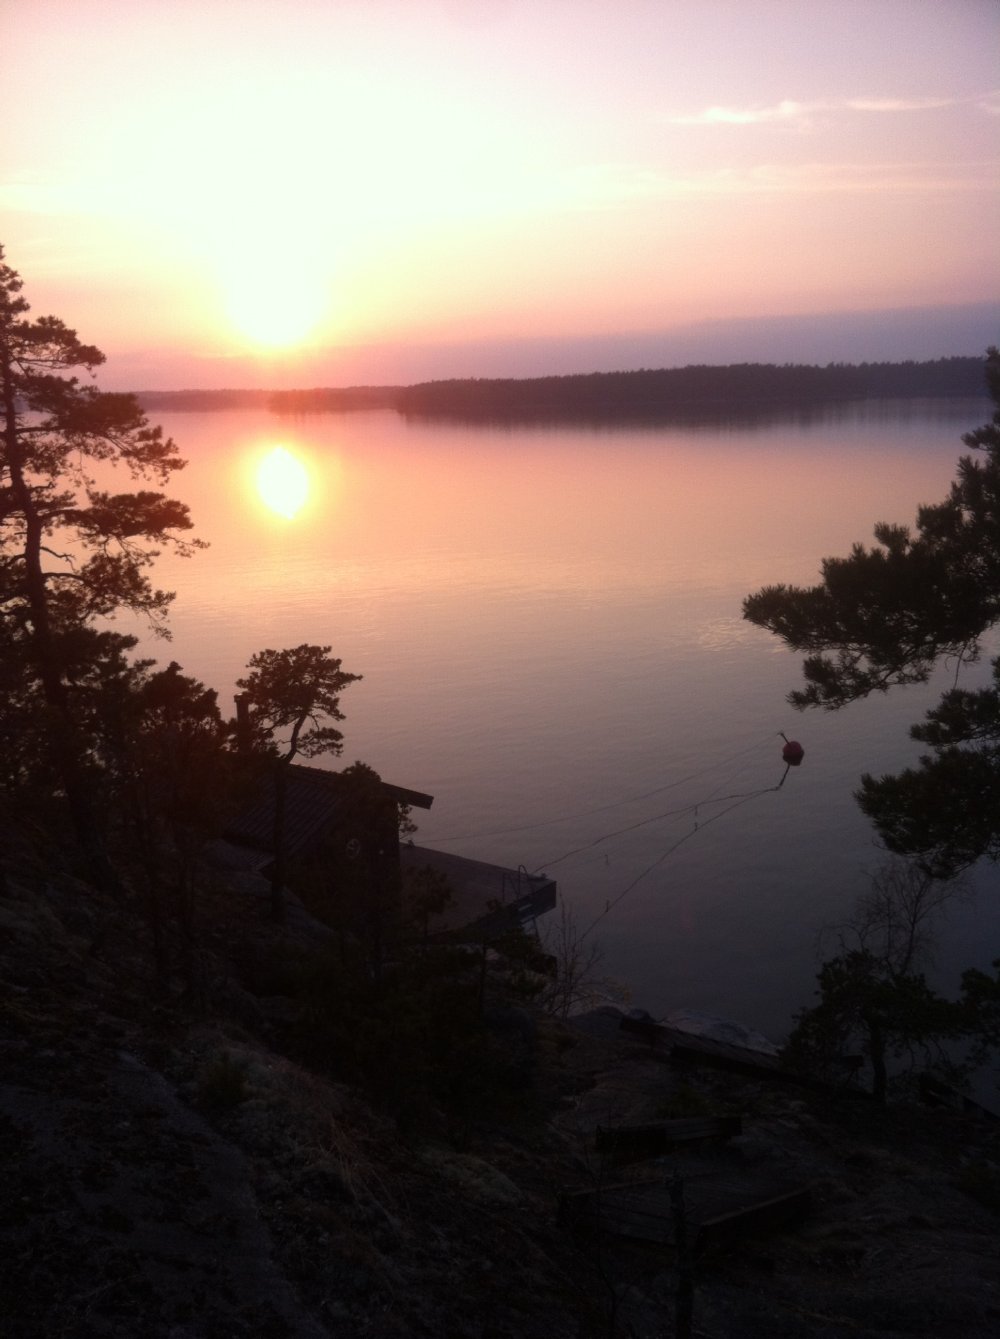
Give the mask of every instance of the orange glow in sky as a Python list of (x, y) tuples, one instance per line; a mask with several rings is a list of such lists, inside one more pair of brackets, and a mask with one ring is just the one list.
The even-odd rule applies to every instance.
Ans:
[(28, 0), (3, 7), (4, 82), (0, 88), (0, 208), (8, 262), (21, 271), (35, 313), (55, 312), (110, 353), (104, 385), (167, 386), (263, 384), (281, 353), (285, 384), (393, 383), (431, 375), (503, 375), (496, 342), (537, 341), (535, 373), (551, 372), (552, 342), (588, 338), (585, 371), (604, 365), (600, 341), (706, 322), (739, 323), (820, 314), (940, 307), (1000, 300), (993, 240), (1000, 228), (999, 7), (991, 0), (916, 5), (910, 0), (813, 0), (807, 5), (726, 0), (461, 0), (344, 0), (232, 1)]

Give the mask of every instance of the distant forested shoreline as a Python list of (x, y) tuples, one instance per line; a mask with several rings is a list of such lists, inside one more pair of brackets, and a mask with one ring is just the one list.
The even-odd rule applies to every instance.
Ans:
[(161, 391), (140, 391), (135, 394), (146, 412), (167, 411), (207, 412), (240, 409), (264, 409), (279, 413), (293, 414), (395, 408), (397, 399), (404, 388), (396, 386), (321, 388), (277, 391), (262, 389), (188, 389)]
[(986, 396), (984, 357), (950, 357), (929, 361), (815, 365), (749, 363), (723, 366), (700, 365), (677, 368), (561, 375), (524, 379), (467, 378), (426, 382), (407, 386), (367, 386), (289, 390), (192, 390), (139, 392), (140, 401), (147, 411), (181, 410), (202, 411), (257, 408), (288, 416), (390, 408), (407, 417), (514, 422), (572, 419), (685, 418), (818, 407), (830, 403), (864, 400), (971, 397)]
[(673, 415), (685, 416), (730, 411), (789, 408), (849, 400), (986, 395), (984, 359), (954, 357), (927, 362), (840, 364), (826, 366), (747, 364), (544, 377), (528, 380), (460, 380), (431, 382), (404, 388), (395, 405), (406, 416), (511, 419), (558, 417), (616, 418)]

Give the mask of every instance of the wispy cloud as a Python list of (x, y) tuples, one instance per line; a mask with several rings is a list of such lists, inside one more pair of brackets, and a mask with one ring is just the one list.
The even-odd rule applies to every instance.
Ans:
[(721, 124), (752, 125), (767, 123), (795, 123), (807, 118), (810, 110), (815, 108), (818, 104), (806, 105), (789, 99), (772, 106), (749, 108), (738, 108), (714, 105), (700, 112), (674, 115), (667, 118), (669, 123), (677, 125), (717, 125)]
[[(848, 100), (844, 105), (853, 111), (870, 112), (887, 112), (891, 113), (930, 110), (956, 105), (956, 99), (927, 97), (906, 99), (894, 98), (862, 98)], [(829, 104), (831, 108), (836, 104)]]
[[(838, 101), (831, 100), (804, 102), (788, 99), (766, 106), (740, 107), (714, 105), (698, 112), (673, 114), (667, 117), (668, 124), (677, 125), (735, 125), (739, 126), (772, 125), (806, 128), (812, 125), (816, 117), (844, 112), (897, 114), (941, 109), (959, 104), (957, 99), (939, 97), (897, 98), (872, 96)], [(975, 100), (981, 109), (996, 114), (1000, 114), (1000, 91)]]
[(1000, 115), (1000, 90), (996, 90), (983, 96), (982, 98), (978, 99), (977, 104), (981, 110), (991, 115)]
[(726, 168), (677, 175), (641, 164), (594, 164), (565, 175), (555, 195), (561, 204), (584, 209), (615, 209), (648, 202), (695, 198), (776, 195), (855, 194), (897, 192), (915, 194), (934, 194), (944, 192), (974, 192), (993, 189), (997, 174), (997, 162), (976, 160), (963, 162), (883, 162), (864, 164), (849, 161), (836, 163), (809, 162), (795, 165), (763, 164), (744, 169)]
[(874, 192), (931, 193), (992, 190), (996, 184), (997, 166), (995, 161), (977, 161), (959, 162), (883, 162), (862, 164), (855, 162), (811, 162), (794, 165), (760, 165), (739, 175), (739, 188), (751, 192), (856, 194)]

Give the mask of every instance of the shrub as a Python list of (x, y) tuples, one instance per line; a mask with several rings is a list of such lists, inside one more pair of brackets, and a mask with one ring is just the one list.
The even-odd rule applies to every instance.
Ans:
[(198, 1077), (198, 1101), (204, 1107), (217, 1111), (231, 1111), (246, 1100), (249, 1095), (245, 1070), (230, 1054), (224, 1053), (208, 1061), (202, 1068)]

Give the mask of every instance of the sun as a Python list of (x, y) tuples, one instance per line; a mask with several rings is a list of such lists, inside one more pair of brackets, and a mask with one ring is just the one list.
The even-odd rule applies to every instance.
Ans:
[[(213, 248), (221, 307), (230, 326), (254, 345), (274, 351), (293, 348), (308, 342), (330, 318), (331, 289), (330, 248), (323, 253), (316, 238), (308, 229), (292, 236), (287, 220), (260, 209), (255, 226), (246, 228), (238, 235), (228, 232), (217, 237)], [(273, 263), (265, 270), (260, 263), (263, 256), (273, 256)]]
[(325, 314), (325, 297), (320, 284), (299, 279), (284, 283), (264, 291), (258, 288), (232, 293), (228, 300), (228, 315), (233, 325), (254, 344), (273, 349), (287, 348), (304, 342), (319, 324)]
[(301, 509), (308, 497), (310, 485), (308, 472), (300, 459), (282, 446), (276, 446), (261, 459), (256, 472), (256, 482), (259, 495), (267, 507), (288, 519), (293, 518)]

